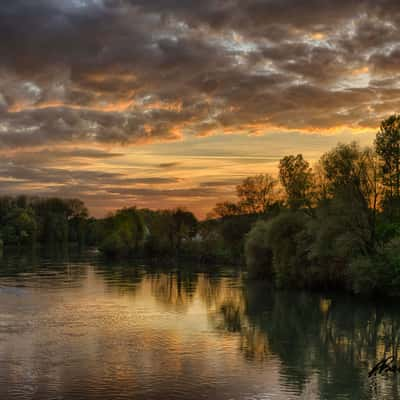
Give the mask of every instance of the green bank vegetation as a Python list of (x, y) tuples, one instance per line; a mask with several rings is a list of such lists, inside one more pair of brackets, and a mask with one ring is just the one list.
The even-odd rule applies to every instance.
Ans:
[(194, 241), (194, 237), (197, 233), (198, 221), (192, 213), (183, 209), (154, 211), (146, 209), (126, 208), (119, 210), (105, 218), (97, 219), (88, 216), (88, 211), (83, 202), (77, 199), (43, 198), (23, 196), (11, 197), (0, 197), (0, 247), (11, 248), (34, 247), (57, 248), (73, 245), (82, 248), (89, 246), (96, 246), (106, 255), (116, 257), (145, 257), (150, 256), (155, 257), (168, 255), (175, 256), (183, 252), (187, 252), (190, 247), (189, 242)]
[(391, 295), (400, 295), (400, 116), (394, 115), (383, 121), (372, 147), (362, 148), (357, 143), (341, 144), (324, 154), (313, 167), (301, 154), (284, 156), (280, 161), (278, 178), (265, 174), (249, 177), (237, 186), (237, 201), (218, 203), (205, 221), (200, 221), (187, 209), (159, 210), (124, 208), (102, 219), (90, 218), (84, 204), (79, 200), (45, 199), (22, 196), (0, 198), (0, 247), (36, 245), (42, 246), (74, 244), (80, 247), (95, 246), (108, 256), (119, 257), (188, 257), (201, 262), (225, 262), (246, 263), (251, 278), (272, 280), (279, 287), (342, 288), (358, 293), (383, 293)]
[(93, 220), (88, 218), (88, 212), (83, 202), (76, 199), (42, 198), (23, 196), (13, 197), (5, 196), (0, 198), (0, 239), (1, 247), (6, 246), (27, 246), (34, 245), (58, 246), (70, 242), (74, 242), (82, 247), (86, 242), (86, 235)]
[(400, 116), (393, 116), (382, 122), (373, 147), (361, 148), (357, 143), (341, 144), (323, 155), (313, 169), (301, 155), (284, 157), (279, 164), (279, 181), (281, 188), (281, 201), (283, 206), (277, 215), (261, 218), (246, 235), (245, 254), (250, 275), (256, 277), (267, 277), (281, 287), (340, 287), (359, 293), (382, 293), (392, 295), (400, 295)]

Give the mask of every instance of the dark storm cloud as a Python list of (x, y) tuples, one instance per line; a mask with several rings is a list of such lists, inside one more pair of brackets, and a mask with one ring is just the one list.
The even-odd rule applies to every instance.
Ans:
[(400, 68), (400, 45), (397, 46), (387, 51), (378, 52), (371, 56), (370, 61), (375, 68), (378, 72), (387, 73), (393, 73), (395, 74), (399, 72)]
[[(241, 130), (251, 132), (250, 126), (258, 125), (257, 134), (267, 130), (272, 125), (282, 129), (333, 128), (339, 123), (353, 127), (364, 127), (374, 116), (353, 114), (348, 105), (359, 101), (359, 95), (347, 82), (362, 72), (398, 74), (398, 48), (392, 46), (400, 41), (397, 25), (398, 6), (396, 1), (293, 0), (207, 1), (143, 0), (52, 1), (7, 0), (0, 3), (0, 34), (4, 38), (0, 51), (0, 113), (0, 146), (14, 147), (33, 146), (64, 142), (129, 143), (179, 139), (184, 132), (200, 135)], [(374, 91), (364, 91), (363, 102), (373, 103), (380, 94), (376, 86)], [(367, 77), (362, 86), (369, 87)], [(308, 100), (313, 101), (311, 113)]]

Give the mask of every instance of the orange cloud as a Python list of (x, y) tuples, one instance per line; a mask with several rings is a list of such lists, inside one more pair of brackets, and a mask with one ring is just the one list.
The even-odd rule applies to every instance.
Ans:
[(86, 110), (104, 112), (123, 112), (136, 104), (136, 100), (123, 100), (115, 102), (99, 102), (98, 104), (86, 105), (80, 105), (61, 102), (44, 102), (33, 105), (15, 104), (7, 109), (11, 113), (16, 113), (26, 111), (39, 110), (55, 108), (66, 108), (74, 110)]

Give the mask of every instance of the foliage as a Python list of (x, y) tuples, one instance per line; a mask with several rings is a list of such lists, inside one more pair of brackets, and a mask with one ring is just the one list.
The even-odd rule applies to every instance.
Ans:
[(400, 143), (400, 116), (392, 116), (383, 122), (377, 136), (374, 148), (361, 148), (357, 143), (341, 144), (324, 154), (312, 171), (301, 155), (284, 157), (280, 162), (280, 181), (283, 187), (287, 207), (298, 212), (291, 213), (279, 211), (276, 217), (267, 218), (267, 222), (257, 223), (246, 237), (245, 254), (250, 276), (269, 276), (280, 286), (303, 286), (342, 287), (358, 293), (371, 294), (383, 293), (393, 295), (400, 295), (400, 222), (397, 217), (400, 213), (399, 183)]
[(278, 286), (283, 286), (288, 284), (297, 286), (305, 283), (307, 276), (306, 269), (308, 266), (307, 258), (308, 250), (308, 245), (307, 222), (308, 218), (305, 214), (292, 212), (284, 212), (268, 221), (256, 224), (247, 237), (246, 246), (246, 257), (250, 271), (250, 275), (257, 276), (273, 275)]
[(247, 214), (243, 215), (226, 217), (219, 221), (219, 233), (222, 239), (223, 246), (226, 248), (231, 260), (241, 261), (244, 250), (245, 237), (252, 227), (253, 224), (257, 221), (258, 217), (256, 214)]
[(372, 257), (358, 257), (352, 261), (350, 267), (352, 287), (355, 293), (370, 294), (380, 294), (400, 296), (400, 236), (390, 241)]
[(253, 228), (248, 234), (246, 238), (245, 249), (246, 264), (247, 264), (250, 277), (255, 278), (271, 278), (273, 275), (273, 256), (271, 246), (269, 241), (270, 237), (270, 224), (264, 221), (258, 221)]
[(212, 218), (220, 218), (249, 214), (266, 214), (278, 201), (278, 194), (276, 188), (277, 182), (270, 174), (261, 174), (249, 177), (243, 180), (241, 184), (237, 185), (236, 190), (238, 201), (237, 203), (228, 201), (217, 203), (209, 217)]
[(239, 215), (242, 213), (239, 205), (235, 203), (228, 201), (224, 201), (226, 202), (217, 203), (212, 212), (210, 213), (209, 218), (213, 218), (215, 216), (221, 218), (227, 217), (230, 216)]
[(313, 169), (301, 154), (284, 156), (279, 163), (280, 188), (276, 179), (267, 173), (248, 177), (236, 187), (237, 201), (220, 201), (206, 220), (199, 222), (191, 212), (183, 208), (160, 210), (125, 208), (103, 219), (90, 218), (83, 202), (76, 199), (22, 197), (0, 197), (0, 239), (4, 246), (40, 245), (44, 246), (71, 243), (97, 246), (105, 254), (115, 256), (178, 257), (192, 257), (204, 262), (241, 262), (245, 257), (250, 277), (271, 279), (279, 286), (316, 287), (340, 287), (359, 293), (400, 295), (400, 116), (394, 115), (383, 121), (377, 135), (374, 148), (362, 148), (355, 142), (347, 144), (341, 143), (321, 156)]
[(262, 174), (246, 178), (241, 184), (236, 187), (239, 200), (239, 204), (238, 205), (242, 214), (250, 214), (265, 213), (272, 204), (276, 197), (275, 189), (276, 185), (276, 181), (270, 174)]
[(136, 254), (140, 249), (142, 247), (145, 233), (145, 228), (143, 220), (138, 211), (134, 208), (126, 208), (116, 212), (116, 214), (109, 217), (105, 220), (105, 228), (104, 237), (100, 245), (100, 250), (110, 256), (126, 256)]
[(145, 209), (140, 211), (145, 223), (147, 230), (147, 234), (144, 246), (144, 250), (146, 255), (151, 257), (163, 255), (175, 255), (184, 252), (188, 245), (195, 237), (197, 233), (198, 222), (194, 214), (182, 208), (172, 210), (157, 210), (157, 211)]
[(84, 235), (85, 226), (83, 222), (87, 219), (88, 212), (82, 201), (75, 199), (41, 198), (22, 196), (16, 197), (0, 197), (0, 234), (5, 246), (14, 245), (32, 245), (38, 243), (45, 246), (67, 243), (71, 239), (78, 242)]
[(384, 196), (386, 201), (386, 205), (392, 215), (393, 215), (395, 203), (398, 203), (400, 196), (400, 115), (392, 115), (381, 123), (380, 129), (376, 137), (375, 144), (377, 154), (381, 157), (381, 162), (382, 184), (384, 188)]
[(279, 175), (280, 181), (285, 191), (288, 206), (293, 209), (297, 209), (305, 207), (311, 207), (312, 199), (311, 192), (313, 185), (313, 174), (308, 162), (304, 159), (302, 155), (298, 154), (297, 156), (291, 155), (283, 157), (280, 161), (279, 166)]

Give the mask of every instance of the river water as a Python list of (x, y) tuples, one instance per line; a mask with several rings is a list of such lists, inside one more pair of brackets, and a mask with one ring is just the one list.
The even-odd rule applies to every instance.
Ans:
[(368, 371), (385, 355), (397, 354), (400, 336), (400, 310), (396, 302), (377, 303), (343, 295), (275, 291), (265, 283), (247, 282), (244, 273), (235, 268), (219, 267), (198, 268), (191, 266), (177, 268), (166, 265), (144, 266), (134, 262), (114, 263), (100, 261), (95, 255), (60, 257), (34, 257), (17, 255), (0, 260), (0, 399), (113, 399), (335, 399), (399, 399), (399, 378), (394, 373), (368, 378)]

